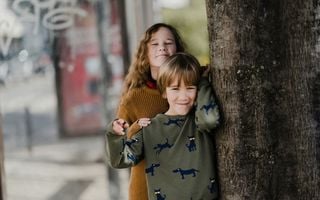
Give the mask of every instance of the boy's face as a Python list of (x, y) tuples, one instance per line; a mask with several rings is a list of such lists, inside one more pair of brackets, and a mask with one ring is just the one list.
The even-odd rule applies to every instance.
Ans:
[(171, 115), (185, 115), (190, 111), (194, 104), (196, 98), (197, 92), (197, 87), (193, 85), (188, 86), (187, 87), (183, 81), (180, 81), (180, 85), (178, 86), (179, 81), (177, 78), (172, 84), (167, 87), (166, 86), (166, 91), (164, 95), (166, 97), (169, 104), (169, 108), (167, 112), (164, 114)]

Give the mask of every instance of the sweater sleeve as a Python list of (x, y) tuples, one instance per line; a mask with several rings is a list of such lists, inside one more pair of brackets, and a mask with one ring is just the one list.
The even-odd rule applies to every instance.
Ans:
[(210, 132), (219, 125), (220, 121), (220, 115), (218, 106), (215, 99), (213, 89), (209, 82), (206, 78), (202, 78), (198, 86), (198, 94), (196, 103), (195, 122), (200, 132)]
[(129, 112), (127, 105), (123, 104), (125, 103), (120, 103), (119, 108), (118, 106), (117, 115), (116, 113), (117, 118), (119, 118), (124, 119), (127, 123), (131, 125), (136, 119), (135, 119), (136, 117), (134, 116), (134, 112)]
[(142, 134), (138, 134), (139, 132), (136, 134), (134, 138), (128, 140), (127, 135), (120, 136), (115, 134), (114, 133), (112, 127), (112, 123), (110, 123), (107, 128), (106, 139), (106, 148), (107, 160), (110, 166), (114, 167), (115, 168), (125, 168), (136, 165), (137, 164), (142, 160), (143, 144), (142, 140), (143, 142)]

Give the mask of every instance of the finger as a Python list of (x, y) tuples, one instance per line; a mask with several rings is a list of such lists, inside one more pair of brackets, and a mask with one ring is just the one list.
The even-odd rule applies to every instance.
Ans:
[(138, 120), (142, 123), (146, 123), (150, 122), (150, 118), (142, 118)]
[(141, 118), (138, 120), (142, 120), (147, 121), (151, 119), (149, 118)]
[(114, 132), (118, 135), (124, 135), (125, 133), (125, 128), (128, 128), (128, 124), (123, 120), (119, 119), (115, 120), (114, 120), (113, 124), (112, 122)]
[(148, 126), (151, 122), (150, 119), (145, 119), (143, 120), (139, 120), (138, 124), (139, 124), (140, 127), (144, 127)]
[(117, 124), (123, 128), (128, 128), (129, 126), (129, 125), (126, 121), (122, 119), (118, 119), (117, 122)]
[(117, 120), (114, 120), (113, 125), (114, 126), (121, 126), (121, 122), (118, 118)]
[(123, 119), (118, 119), (117, 121), (122, 127), (124, 123), (125, 123), (127, 122)]
[(118, 135), (123, 135), (124, 133), (124, 129), (122, 127), (118, 126), (114, 126), (113, 129), (114, 132)]
[(129, 128), (129, 124), (126, 122), (123, 123), (123, 128), (125, 129)]

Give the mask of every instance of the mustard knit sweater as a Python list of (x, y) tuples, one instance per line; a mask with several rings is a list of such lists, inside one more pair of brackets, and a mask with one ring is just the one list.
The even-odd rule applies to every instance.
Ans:
[[(157, 89), (152, 89), (146, 86), (145, 87), (129, 90), (129, 92), (122, 97), (117, 113), (117, 118), (121, 118), (124, 119), (131, 125), (139, 119), (145, 117), (151, 118), (159, 113), (163, 113), (168, 110), (168, 105), (167, 100), (162, 97)], [(145, 173), (145, 161), (142, 161), (137, 165), (131, 168), (131, 174), (129, 186), (129, 200), (148, 200), (148, 193), (146, 180)], [(139, 127), (136, 123), (127, 134), (129, 138), (138, 131)]]

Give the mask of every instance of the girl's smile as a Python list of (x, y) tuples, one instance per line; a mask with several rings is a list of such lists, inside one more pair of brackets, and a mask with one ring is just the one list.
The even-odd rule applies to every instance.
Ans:
[(164, 63), (164, 62), (167, 58), (175, 53), (177, 49), (174, 37), (170, 30), (168, 28), (162, 27), (158, 29), (158, 31), (153, 34), (151, 39), (149, 43), (148, 44), (148, 57), (150, 64), (151, 74), (153, 79), (156, 80), (157, 75), (160, 65)]

